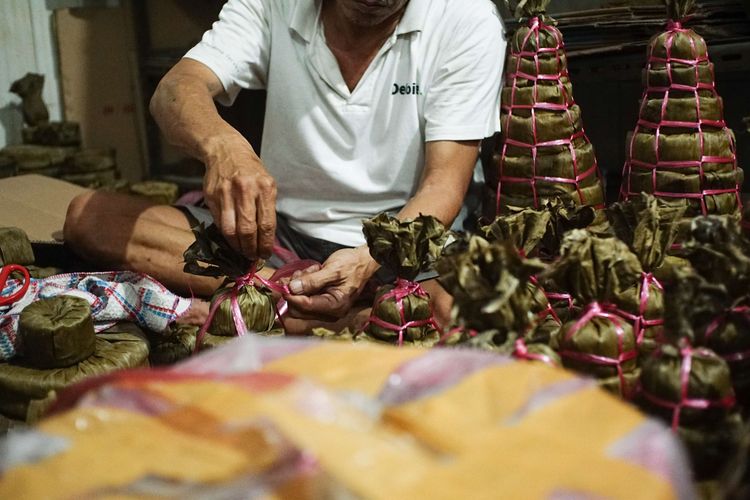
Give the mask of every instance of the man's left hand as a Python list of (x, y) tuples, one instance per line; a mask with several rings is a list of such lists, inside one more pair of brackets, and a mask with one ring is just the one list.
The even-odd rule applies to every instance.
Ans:
[(325, 261), (320, 269), (302, 273), (293, 278), (289, 284), (291, 294), (284, 296), (288, 303), (290, 316), (301, 319), (337, 319), (346, 315), (362, 291), (366, 283), (376, 270), (378, 266), (370, 256), (368, 248), (364, 246), (352, 249), (343, 249), (335, 252)]

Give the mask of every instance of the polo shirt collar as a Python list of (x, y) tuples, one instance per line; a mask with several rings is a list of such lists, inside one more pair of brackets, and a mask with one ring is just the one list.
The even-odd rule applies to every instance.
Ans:
[(315, 33), (317, 24), (321, 0), (298, 0), (295, 5), (291, 16), (290, 29), (295, 32), (307, 42), (311, 41)]
[[(315, 32), (321, 0), (298, 0), (293, 11), (289, 28), (295, 32), (307, 42), (310, 42)], [(403, 16), (396, 28), (395, 33), (397, 36), (423, 30), (429, 7), (431, 0), (409, 0)]]

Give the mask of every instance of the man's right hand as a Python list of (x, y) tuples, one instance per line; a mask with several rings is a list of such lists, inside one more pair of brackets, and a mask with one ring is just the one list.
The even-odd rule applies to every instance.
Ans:
[(275, 236), (276, 222), (276, 183), (245, 139), (238, 135), (230, 134), (211, 137), (208, 153), (205, 158), (206, 170), (204, 178), (204, 195), (208, 206), (219, 228), (231, 246), (250, 259), (267, 258), (271, 256)]

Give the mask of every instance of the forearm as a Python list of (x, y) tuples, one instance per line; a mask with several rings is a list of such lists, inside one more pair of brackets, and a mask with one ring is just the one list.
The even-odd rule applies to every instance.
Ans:
[(446, 227), (450, 227), (461, 209), (468, 186), (470, 182), (478, 154), (478, 141), (454, 142), (450, 140), (428, 144), (426, 154), (426, 164), (424, 173), (417, 191), (398, 214), (399, 219), (404, 220), (413, 219), (421, 214), (434, 216), (443, 223)]
[(214, 95), (223, 89), (215, 87), (218, 82), (207, 82), (198, 75), (183, 71), (176, 67), (159, 84), (150, 102), (150, 111), (169, 144), (177, 147), (189, 155), (208, 165), (211, 157), (228, 144), (239, 144), (253, 150), (242, 135), (220, 117), (213, 100)]

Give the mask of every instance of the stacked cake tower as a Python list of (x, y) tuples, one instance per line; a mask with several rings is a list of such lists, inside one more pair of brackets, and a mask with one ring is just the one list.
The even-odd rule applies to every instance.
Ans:
[(524, 20), (512, 38), (506, 62), (501, 111), (502, 133), (491, 160), (485, 168), (488, 189), (484, 201), (484, 216), (489, 217), (507, 212), (507, 207), (525, 207), (542, 208), (552, 199), (572, 200), (577, 204), (601, 208), (605, 204), (602, 183), (593, 148), (583, 128), (580, 108), (574, 101), (562, 35), (545, 11), (550, 0), (527, 0), (519, 3), (515, 14)]

